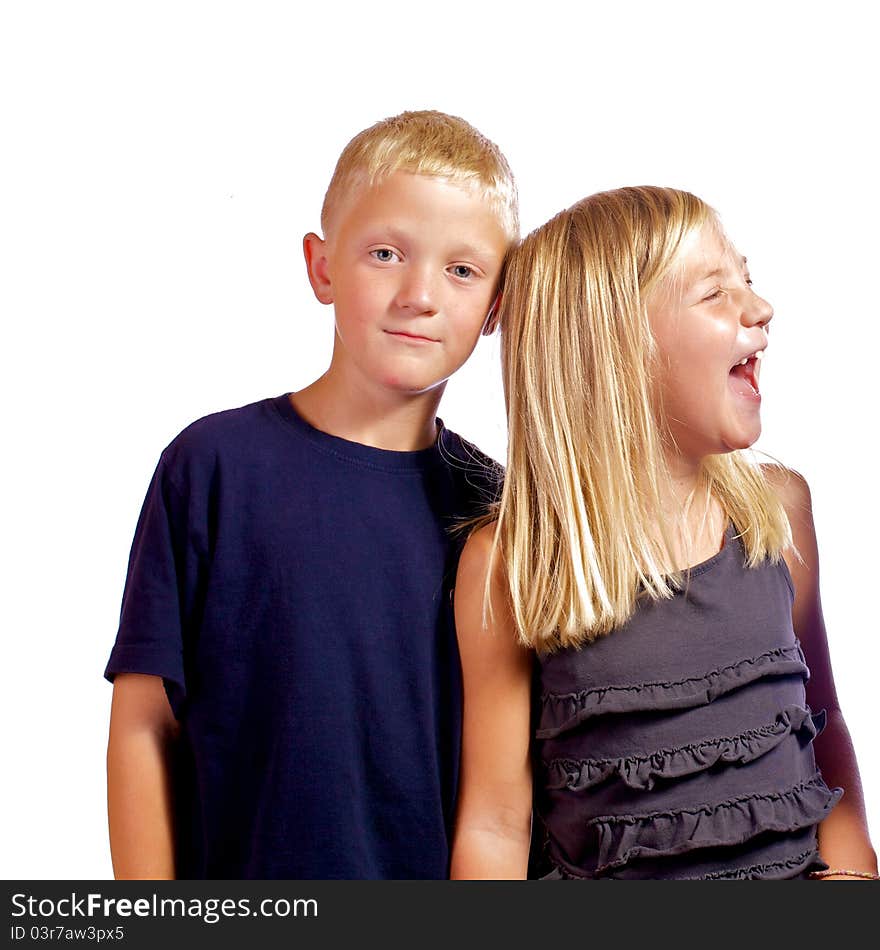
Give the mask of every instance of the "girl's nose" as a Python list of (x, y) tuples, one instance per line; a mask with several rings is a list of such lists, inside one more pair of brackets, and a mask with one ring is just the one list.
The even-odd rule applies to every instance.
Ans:
[(743, 320), (747, 326), (757, 326), (766, 327), (773, 318), (774, 312), (772, 305), (766, 300), (752, 292), (750, 295), (751, 298), (744, 309)]

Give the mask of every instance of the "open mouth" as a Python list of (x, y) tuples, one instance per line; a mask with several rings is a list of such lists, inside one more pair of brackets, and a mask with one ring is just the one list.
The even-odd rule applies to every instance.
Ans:
[(758, 365), (764, 353), (760, 350), (744, 358), (732, 367), (729, 373), (732, 387), (740, 395), (752, 397), (760, 397), (758, 382)]

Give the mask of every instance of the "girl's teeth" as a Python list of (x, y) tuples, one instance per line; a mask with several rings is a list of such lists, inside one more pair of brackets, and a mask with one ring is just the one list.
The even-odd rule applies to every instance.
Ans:
[(752, 356), (744, 358), (736, 365), (746, 365), (752, 357), (753, 359), (759, 360), (763, 358), (763, 351), (760, 350), (755, 352)]

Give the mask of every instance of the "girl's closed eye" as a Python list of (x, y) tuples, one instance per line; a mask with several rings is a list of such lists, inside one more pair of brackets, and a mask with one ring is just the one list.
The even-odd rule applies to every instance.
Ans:
[(725, 293), (721, 287), (716, 287), (710, 292), (702, 298), (703, 302), (707, 302), (715, 300), (720, 298)]

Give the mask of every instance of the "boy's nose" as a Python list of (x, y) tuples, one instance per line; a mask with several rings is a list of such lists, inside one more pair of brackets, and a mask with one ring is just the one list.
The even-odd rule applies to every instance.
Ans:
[(395, 301), (398, 307), (413, 314), (432, 314), (437, 312), (435, 297), (435, 291), (430, 275), (413, 270), (408, 273), (403, 280), (396, 296)]

